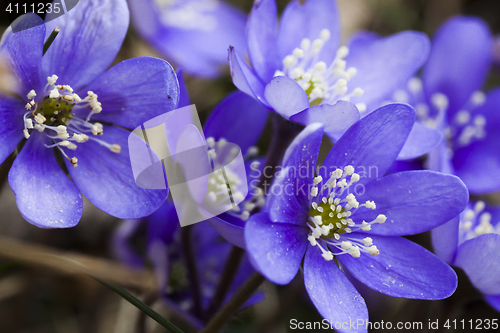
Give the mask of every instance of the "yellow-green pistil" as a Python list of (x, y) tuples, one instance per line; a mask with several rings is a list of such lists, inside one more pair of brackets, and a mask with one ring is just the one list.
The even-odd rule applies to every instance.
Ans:
[(61, 125), (68, 126), (71, 120), (75, 115), (72, 111), (74, 104), (68, 102), (62, 98), (55, 98), (45, 97), (41, 102), (35, 112), (45, 117), (46, 119), (45, 124), (51, 126), (56, 126)]

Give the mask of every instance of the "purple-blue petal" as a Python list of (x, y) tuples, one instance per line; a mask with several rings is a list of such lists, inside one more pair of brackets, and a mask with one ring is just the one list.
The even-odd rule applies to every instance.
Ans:
[(41, 140), (45, 139), (43, 135), (35, 131), (17, 156), (9, 173), (9, 184), (16, 196), (16, 202), (21, 215), (30, 223), (42, 228), (66, 228), (75, 226), (80, 220), (83, 209), (82, 197), (78, 189), (71, 181), (60, 167), (54, 154), (54, 149), (45, 148)]
[(334, 167), (342, 168), (348, 165), (352, 165), (357, 173), (361, 175), (360, 185), (374, 179), (382, 177), (387, 171), (397, 157), (407, 138), (415, 121), (415, 111), (410, 106), (403, 104), (390, 104), (380, 108), (359, 121), (350, 127), (336, 143), (327, 156), (322, 166), (320, 173), (325, 180), (330, 177), (329, 172), (333, 171)]
[(113, 153), (107, 148), (92, 140), (78, 145), (77, 149), (69, 153), (78, 158), (78, 166), (74, 167), (66, 161), (69, 173), (76, 185), (87, 198), (98, 208), (111, 215), (119, 218), (128, 219), (140, 218), (149, 215), (162, 205), (169, 192), (165, 190), (149, 190), (138, 187), (135, 182), (130, 163), (128, 141), (129, 132), (121, 128), (110, 126), (104, 126), (103, 135), (99, 139), (111, 144), (117, 144), (121, 146), (121, 153)]
[(43, 58), (43, 73), (45, 77), (55, 74), (59, 77), (58, 84), (70, 84), (74, 90), (78, 90), (108, 68), (115, 58), (124, 40), (129, 24), (129, 12), (126, 0), (111, 0), (107, 1), (95, 0), (79, 1), (75, 8), (57, 18), (46, 23), (46, 38), (57, 27), (61, 28), (59, 33)]
[(215, 230), (225, 239), (232, 244), (236, 246), (245, 249), (244, 230), (245, 223), (240, 219), (227, 213), (222, 214), (211, 218), (208, 221)]
[(189, 93), (186, 86), (182, 69), (177, 69), (176, 73), (179, 85), (179, 102), (176, 108), (180, 108), (191, 105), (189, 94)]
[(264, 82), (271, 80), (276, 70), (281, 68), (281, 65), (276, 46), (277, 38), (277, 8), (275, 0), (257, 0), (254, 4), (248, 20), (246, 28), (249, 58), (253, 68)]
[(228, 142), (237, 143), (244, 155), (247, 149), (256, 144), (263, 130), (267, 120), (269, 110), (259, 102), (253, 98), (242, 92), (237, 91), (229, 95), (218, 104), (208, 118), (204, 127), (205, 137), (213, 137), (216, 141), (224, 137)]
[(169, 8), (162, 9), (152, 0), (129, 0), (133, 22), (139, 33), (161, 54), (169, 61), (185, 70), (188, 74), (210, 78), (220, 76), (224, 67), (227, 63), (227, 48), (232, 45), (245, 52), (245, 29), (246, 15), (238, 9), (224, 2), (217, 2), (212, 10), (203, 12), (209, 20), (207, 24), (198, 26), (189, 26), (178, 24), (169, 24), (168, 20), (162, 20), (162, 16), (168, 11), (176, 10), (176, 12), (190, 10), (185, 6), (203, 6), (199, 3), (187, 1), (178, 1)]
[(437, 92), (447, 95), (449, 102), (449, 108), (448, 117), (451, 117), (464, 106), (473, 92), (481, 88), (486, 78), (490, 66), (492, 54), (492, 36), (486, 23), (475, 17), (456, 17), (447, 21), (437, 32), (433, 39), (431, 53), (423, 71), (424, 89), (428, 97)]
[(23, 137), (23, 120), (22, 115), (24, 111), (24, 104), (22, 100), (12, 98), (5, 96), (0, 96), (0, 165), (9, 156), (21, 140)]
[(29, 13), (18, 18), (20, 24), (37, 25), (31, 28), (16, 32), (8, 31), (2, 48), (1, 55), (6, 60), (8, 65), (14, 72), (18, 81), (12, 84), (16, 86), (16, 92), (24, 99), (29, 91), (33, 89), (39, 94), (43, 93), (41, 90), (44, 86), (44, 80), (41, 76), (43, 47), (45, 36), (45, 26), (37, 15)]
[(283, 165), (284, 169), (276, 176), (268, 195), (268, 201), (270, 220), (274, 222), (279, 222), (305, 226), (308, 219), (308, 209), (312, 180), (314, 176), (316, 164), (323, 136), (323, 125), (316, 123), (308, 126), (294, 139), (288, 148), (283, 159)]
[(443, 141), (430, 151), (427, 157), (427, 169), (434, 171), (450, 174), (455, 174), (454, 166), (451, 159), (451, 152), (448, 146), (446, 141)]
[(281, 16), (278, 35), (278, 50), (280, 60), (292, 53), (295, 48), (300, 47), (300, 43), (303, 38), (307, 38), (313, 41), (319, 38), (321, 30), (326, 29), (330, 31), (331, 35), (330, 39), (325, 44), (319, 54), (318, 59), (324, 61), (328, 64), (333, 60), (340, 43), (341, 32), (340, 19), (336, 2), (332, 0), (310, 0), (302, 1), (294, 0), (288, 4)]
[[(325, 261), (319, 249), (312, 246), (308, 246), (304, 262), (304, 283), (309, 296), (321, 316), (331, 322), (338, 332), (367, 332), (368, 312), (365, 302), (363, 298), (344, 274), (333, 261)], [(349, 323), (358, 323), (359, 321), (363, 324), (351, 326)]]
[(368, 200), (374, 201), (377, 208), (373, 210), (362, 207), (353, 214), (353, 219), (359, 220), (372, 221), (380, 214), (386, 215), (387, 219), (385, 223), (373, 225), (369, 233), (381, 235), (396, 236), (416, 234), (430, 230), (445, 223), (458, 215), (466, 208), (469, 197), (467, 189), (463, 183), (458, 177), (425, 170), (396, 173), (371, 182), (364, 187), (364, 193), (356, 196), (358, 201), (362, 203)]
[(498, 264), (500, 261), (500, 235), (496, 234), (485, 234), (467, 241), (460, 245), (458, 249), (454, 264), (462, 268), (468, 276), (473, 285), (478, 289), (485, 294), (500, 294), (500, 267)]
[(500, 295), (488, 295), (485, 299), (496, 311), (500, 312)]
[(235, 47), (229, 47), (229, 62), (232, 80), (234, 85), (240, 90), (262, 102), (264, 105), (269, 106), (268, 102), (265, 100), (264, 93), (265, 85), (253, 70), (249, 66), (243, 59)]
[(288, 283), (294, 278), (298, 271), (308, 243), (307, 238), (308, 228), (282, 223), (272, 223), (266, 213), (258, 213), (250, 217), (246, 223), (244, 236), (247, 250), (251, 262), (254, 268), (262, 274), (269, 280), (274, 283), (282, 285)]
[(309, 100), (307, 94), (295, 80), (284, 76), (279, 76), (272, 79), (265, 87), (264, 95), (270, 107), (287, 119), (305, 109), (309, 108)]
[(148, 225), (148, 245), (155, 239), (159, 239), (167, 244), (171, 244), (174, 240), (175, 234), (179, 229), (180, 226), (178, 217), (173, 202), (167, 200), (164, 204), (149, 216), (147, 217)]
[[(373, 255), (362, 252), (360, 258), (355, 258), (348, 254), (338, 255), (338, 259), (356, 279), (372, 289), (390, 296), (406, 298), (436, 300), (449, 297), (455, 290), (457, 286), (457, 277), (453, 269), (429, 251), (418, 245), (402, 237), (395, 237), (373, 236), (373, 243), (381, 252), (377, 255)], [(354, 233), (350, 237), (361, 239), (365, 236)]]
[(500, 190), (500, 135), (495, 134), (490, 135), (482, 141), (478, 141), (456, 151), (453, 157), (453, 165), (455, 169), (455, 173), (462, 179), (469, 189), (472, 194), (485, 194), (495, 192)]
[(452, 264), (455, 258), (456, 253), (458, 244), (459, 236), (459, 226), (460, 218), (456, 217), (446, 223), (433, 229), (431, 232), (431, 236), (434, 253), (441, 259), (447, 263)]
[(179, 88), (176, 74), (173, 69), (165, 60), (149, 57), (140, 57), (123, 61), (102, 74), (82, 89), (80, 96), (85, 96), (88, 89), (99, 95), (98, 99), (102, 104), (103, 111), (92, 116), (92, 119), (108, 122), (124, 127), (132, 129), (153, 118), (176, 108), (179, 100)]
[[(355, 47), (350, 53), (346, 59), (348, 67), (353, 67), (357, 69), (357, 73), (349, 82), (349, 87), (355, 88), (359, 87), (364, 90), (364, 94), (360, 97), (355, 97), (350, 100), (354, 103), (363, 102), (370, 106), (378, 104), (391, 95), (393, 91), (404, 85), (419, 69), (423, 65), (429, 54), (430, 44), (428, 37), (423, 33), (411, 31), (406, 31), (384, 38), (373, 40), (365, 45), (365, 47)], [(370, 108), (366, 111), (372, 111)]]
[(360, 31), (351, 35), (348, 40), (346, 44), (348, 46), (350, 53), (357, 53), (361, 52), (365, 49), (372, 43), (382, 38), (381, 36), (373, 32), (367, 31)]
[(409, 135), (407, 140), (398, 156), (398, 159), (401, 160), (411, 159), (419, 157), (429, 152), (439, 144), (443, 139), (443, 135), (439, 130), (428, 127), (416, 121)]
[(292, 116), (290, 120), (307, 126), (307, 125), (318, 122), (324, 124), (324, 132), (329, 133), (342, 132), (346, 130), (357, 121), (360, 119), (359, 111), (354, 104), (344, 101), (339, 101), (332, 105), (328, 104), (323, 104), (311, 107)]

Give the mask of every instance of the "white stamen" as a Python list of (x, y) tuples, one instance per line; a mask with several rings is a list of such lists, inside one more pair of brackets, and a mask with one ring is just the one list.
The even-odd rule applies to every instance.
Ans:
[(413, 78), (409, 80), (408, 85), (408, 89), (414, 94), (416, 94), (422, 91), (423, 84), (421, 79), (417, 77), (413, 77)]
[(431, 100), (433, 105), (440, 110), (446, 110), (449, 104), (449, 102), (447, 96), (441, 93), (436, 93), (431, 96)]
[(329, 251), (322, 253), (323, 258), (327, 261), (329, 261), (333, 260), (333, 256), (331, 252)]
[(54, 89), (50, 91), (49, 98), (55, 99), (56, 98), (60, 97), (59, 89), (55, 88)]
[(37, 114), (34, 116), (34, 120), (39, 124), (43, 124), (46, 120), (46, 119), (43, 115), (39, 114)]
[(121, 151), (121, 146), (117, 144), (113, 144), (110, 146), (110, 150), (114, 153), (120, 153)]
[(484, 92), (480, 91), (477, 91), (473, 93), (471, 97), (471, 101), (475, 106), (479, 106), (484, 104), (486, 100), (486, 95)]
[(35, 97), (36, 97), (37, 94), (36, 93), (34, 90), (29, 90), (31, 91), (27, 94), (27, 98), (31, 100), (32, 99)]
[(49, 85), (54, 85), (56, 82), (58, 78), (58, 76), (54, 74), (55, 75), (53, 75), (49, 77), (47, 77), (47, 81)]

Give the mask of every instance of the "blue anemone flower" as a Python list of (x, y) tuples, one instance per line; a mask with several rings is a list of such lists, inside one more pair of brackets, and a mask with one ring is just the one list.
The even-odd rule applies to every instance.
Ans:
[[(427, 169), (454, 174), (461, 178), (472, 194), (485, 194), (500, 190), (500, 135), (498, 131), (500, 124), (500, 89), (495, 89), (487, 93), (480, 91), (485, 82), (492, 60), (493, 38), (486, 23), (475, 17), (454, 17), (443, 24), (433, 38), (430, 56), (423, 69), (422, 79), (414, 78), (410, 80), (406, 89), (394, 92), (393, 100), (408, 103), (415, 107), (419, 123), (439, 130), (444, 138), (440, 144), (428, 154)], [(425, 141), (426, 136), (419, 136)]]
[(278, 284), (288, 284), (297, 273), (302, 263), (306, 289), (312, 301), (322, 316), (333, 323), (356, 322), (363, 319), (364, 326), (354, 330), (344, 328), (340, 331), (366, 332), (368, 313), (363, 299), (341, 271), (346, 270), (355, 278), (372, 289), (390, 296), (434, 300), (449, 297), (457, 287), (457, 276), (451, 268), (432, 253), (401, 236), (420, 233), (441, 225), (461, 212), (469, 201), (466, 187), (458, 177), (430, 171), (414, 171), (398, 173), (382, 177), (396, 158), (408, 136), (415, 120), (414, 110), (405, 104), (391, 104), (378, 109), (349, 128), (330, 151), (321, 167), (317, 168), (316, 163), (323, 135), (322, 124), (311, 124), (298, 135), (285, 154), (283, 168), (270, 189), (265, 210), (250, 217), (245, 226), (246, 249), (255, 268), (271, 281)]
[[(228, 178), (235, 186), (236, 191), (232, 194), (237, 196), (243, 193), (240, 188), (245, 186), (248, 190), (248, 194), (240, 204), (224, 213), (211, 217), (208, 221), (224, 238), (234, 245), (244, 248), (244, 225), (253, 210), (264, 205), (265, 201), (262, 191), (256, 186), (262, 173), (263, 159), (258, 157), (259, 151), (255, 145), (259, 139), (267, 122), (269, 110), (260, 103), (242, 92), (236, 91), (224, 98), (214, 109), (208, 118), (203, 129), (209, 148), (221, 152), (216, 155), (213, 161), (216, 168), (225, 167), (225, 171)], [(228, 164), (235, 156), (235, 152), (228, 148), (227, 142), (237, 144), (241, 150), (245, 163), (244, 168), (235, 168), (234, 163)], [(225, 180), (217, 178), (215, 174), (209, 177), (210, 189), (219, 189), (221, 185), (225, 185)], [(219, 194), (214, 197), (214, 203), (218, 206)], [(202, 187), (202, 197), (206, 195), (207, 187)]]
[(435, 252), (439, 257), (450, 264), (457, 266), (463, 269), (475, 287), (485, 295), (485, 299), (498, 311), (500, 311), (500, 268), (498, 264), (500, 260), (500, 207), (486, 204), (482, 201), (471, 201), (459, 217), (456, 217), (447, 223), (433, 230), (432, 239)]
[[(285, 8), (278, 25), (276, 4), (275, 0), (263, 0), (255, 2), (247, 24), (247, 47), (251, 67), (244, 61), (237, 46), (230, 48), (230, 63), (233, 82), (240, 90), (255, 98), (287, 119), (303, 124), (318, 122), (324, 123), (326, 133), (342, 132), (359, 119), (359, 111), (371, 111), (373, 106), (378, 105), (396, 89), (414, 75), (427, 58), (429, 47), (429, 40), (423, 33), (408, 31), (399, 33), (368, 44), (360, 40), (350, 48), (340, 45), (340, 23), (336, 2), (332, 0), (319, 0), (293, 1)], [(355, 103), (357, 107), (345, 101)]]
[(146, 40), (163, 56), (174, 64), (180, 66), (189, 74), (211, 78), (219, 76), (224, 65), (227, 65), (227, 49), (229, 45), (235, 45), (244, 52), (245, 48), (245, 32), (246, 14), (221, 0), (175, 0), (171, 1), (159, 0), (128, 0), (132, 18), (135, 27), (142, 37)]
[[(25, 14), (16, 23), (31, 28), (14, 33), (9, 28), (2, 38), (1, 54), (12, 67), (18, 79), (17, 89), (10, 95), (0, 96), (0, 162), (5, 160), (25, 136), (26, 142), (16, 158), (9, 173), (9, 183), (16, 196), (17, 205), (22, 216), (32, 224), (45, 228), (62, 228), (76, 226), (82, 215), (82, 193), (98, 208), (111, 215), (121, 218), (138, 218), (149, 215), (163, 203), (167, 196), (168, 191), (146, 190), (136, 186), (130, 165), (127, 140), (129, 132), (122, 128), (134, 128), (146, 120), (175, 108), (179, 98), (179, 88), (175, 73), (170, 65), (163, 60), (147, 57), (126, 60), (107, 70), (115, 58), (127, 32), (129, 11), (125, 0), (111, 0), (107, 1), (83, 0), (70, 12), (45, 24), (35, 14)], [(46, 53), (42, 54), (44, 42), (57, 25), (60, 32)], [(71, 180), (61, 168), (59, 162), (65, 165)]]

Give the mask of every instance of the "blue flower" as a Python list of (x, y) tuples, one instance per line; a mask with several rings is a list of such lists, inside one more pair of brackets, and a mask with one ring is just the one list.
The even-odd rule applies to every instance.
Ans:
[[(26, 140), (9, 173), (9, 183), (16, 196), (17, 205), (22, 216), (32, 224), (46, 228), (73, 227), (80, 220), (82, 212), (82, 193), (97, 207), (109, 214), (121, 218), (138, 218), (149, 215), (165, 201), (168, 191), (143, 190), (135, 185), (129, 160), (127, 139), (129, 132), (122, 128), (134, 128), (150, 118), (175, 108), (178, 102), (179, 88), (175, 73), (168, 63), (159, 59), (148, 57), (126, 60), (107, 70), (118, 53), (128, 28), (128, 8), (125, 0), (96, 1), (82, 1), (70, 12), (45, 24), (34, 14), (26, 14), (16, 23), (33, 27), (13, 34), (9, 29), (3, 37), (1, 55), (9, 62), (19, 80), (18, 89), (10, 95), (0, 96), (0, 162), (4, 161), (25, 136)], [(57, 25), (61, 31), (42, 58), (43, 43)], [(71, 180), (59, 166), (59, 162), (64, 163)]]
[[(409, 81), (407, 89), (397, 91), (392, 98), (399, 102), (409, 103), (415, 107), (419, 123), (439, 130), (445, 139), (429, 153), (427, 167), (428, 169), (455, 174), (461, 178), (472, 194), (484, 194), (500, 190), (500, 136), (498, 129), (500, 122), (499, 112), (500, 98), (500, 89), (494, 89), (486, 94), (479, 90), (485, 82), (492, 60), (492, 47), (493, 39), (487, 25), (479, 19), (471, 17), (455, 17), (443, 24), (434, 37), (429, 58), (423, 69), (422, 79), (414, 78)], [(417, 135), (424, 141), (428, 140), (429, 136)]]
[[(363, 320), (366, 325), (368, 314), (364, 301), (340, 269), (345, 269), (355, 278), (372, 289), (390, 296), (434, 300), (451, 296), (457, 285), (457, 277), (453, 270), (429, 251), (400, 236), (417, 234), (441, 225), (461, 212), (468, 202), (468, 191), (458, 177), (429, 171), (409, 171), (382, 177), (396, 158), (406, 140), (415, 120), (414, 109), (402, 104), (391, 104), (375, 111), (350, 127), (330, 151), (321, 167), (315, 168), (323, 134), (322, 124), (311, 124), (295, 139), (285, 154), (282, 170), (269, 191), (265, 211), (251, 216), (245, 226), (246, 249), (255, 268), (271, 281), (278, 284), (286, 284), (294, 278), (303, 260), (303, 273), (308, 294), (322, 316), (334, 323)], [(355, 331), (366, 332), (365, 325)]]
[[(284, 11), (278, 26), (276, 4), (274, 0), (263, 0), (255, 2), (247, 24), (247, 46), (251, 67), (245, 62), (236, 46), (230, 48), (230, 63), (233, 82), (240, 90), (255, 98), (287, 119), (303, 124), (318, 122), (324, 123), (326, 133), (342, 132), (359, 119), (359, 112), (370, 111), (415, 73), (427, 58), (429, 47), (428, 37), (421, 33), (408, 31), (384, 38), (372, 43), (365, 43), (360, 39), (350, 47), (340, 46), (340, 23), (336, 2), (332, 0), (307, 0), (302, 3), (297, 0), (290, 3)], [(357, 108), (350, 104), (344, 101), (350, 101), (356, 104)]]
[[(152, 263), (157, 279), (160, 295), (170, 308), (182, 310), (190, 316), (190, 321), (201, 329), (203, 318), (197, 318), (193, 312), (193, 287), (189, 285), (188, 272), (186, 266), (180, 235), (179, 221), (173, 203), (167, 200), (158, 210), (148, 217), (140, 220), (126, 220), (116, 231), (113, 238), (113, 252), (117, 258), (133, 267), (144, 267), (148, 260)], [(218, 285), (227, 258), (231, 249), (231, 244), (227, 243), (206, 221), (192, 226), (191, 237), (201, 292), (202, 309), (206, 311)], [(246, 255), (245, 254), (237, 268), (236, 275), (226, 296), (225, 301), (229, 300), (232, 295), (254, 271)], [(134, 238), (139, 237), (145, 228), (146, 234), (146, 247), (144, 253), (138, 252), (134, 247)], [(245, 306), (250, 306), (263, 299), (262, 293), (257, 293), (246, 302)]]
[[(263, 160), (255, 157), (259, 154), (258, 148), (254, 146), (259, 139), (266, 124), (269, 110), (260, 103), (242, 92), (236, 91), (224, 98), (213, 110), (204, 125), (203, 131), (209, 148), (218, 152), (213, 160), (215, 168), (225, 167), (226, 175), (238, 191), (232, 192), (233, 197), (243, 195), (243, 188), (248, 189), (248, 194), (239, 205), (222, 214), (212, 217), (208, 220), (212, 226), (216, 230), (227, 240), (234, 245), (244, 248), (244, 225), (254, 208), (263, 207), (265, 200), (263, 194), (255, 185), (259, 180)], [(229, 147), (228, 142), (237, 144), (241, 151), (245, 160), (244, 169), (234, 163), (228, 163), (234, 159), (234, 153)], [(216, 176), (220, 174), (212, 174), (209, 179), (208, 191), (218, 192), (221, 185), (225, 186), (225, 180)], [(201, 193), (193, 193), (194, 197), (204, 198), (207, 193), (207, 186), (201, 187)], [(217, 193), (213, 198), (213, 202), (217, 206), (221, 204), (221, 199)], [(180, 78), (181, 88), (184, 82)]]
[(451, 264), (462, 268), (468, 276), (474, 286), (485, 295), (485, 299), (498, 311), (500, 311), (500, 268), (498, 264), (500, 260), (500, 207), (487, 205), (482, 201), (471, 201), (466, 210), (459, 216), (432, 231), (432, 239), (435, 252), (440, 258)]
[(235, 45), (244, 52), (245, 48), (245, 29), (246, 17), (244, 13), (222, 1), (216, 0), (175, 0), (171, 1), (157, 0), (129, 0), (132, 19), (137, 30), (154, 48), (170, 61), (182, 67), (189, 74), (207, 77), (215, 77), (220, 75), (222, 67), (227, 64), (227, 49), (229, 45)]

